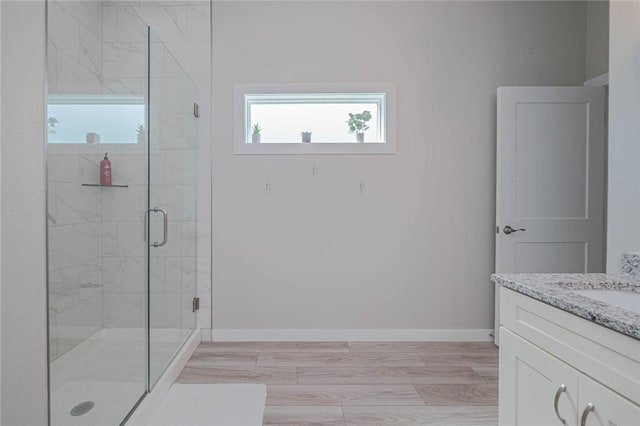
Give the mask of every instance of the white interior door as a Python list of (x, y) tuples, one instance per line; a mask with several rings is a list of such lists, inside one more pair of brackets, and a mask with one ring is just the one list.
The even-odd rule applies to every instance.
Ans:
[[(538, 272), (563, 273), (603, 272), (604, 268), (603, 246), (604, 236), (605, 132), (605, 92), (603, 88), (585, 87), (504, 87), (498, 89), (496, 247), (496, 273), (534, 273)], [(499, 322), (498, 314), (499, 302), (496, 295), (496, 327)]]

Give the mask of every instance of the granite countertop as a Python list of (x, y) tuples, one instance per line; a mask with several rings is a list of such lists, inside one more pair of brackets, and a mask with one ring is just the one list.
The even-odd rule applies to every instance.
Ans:
[(640, 313), (608, 303), (596, 300), (574, 292), (576, 290), (611, 290), (626, 291), (640, 294), (640, 277), (627, 274), (618, 275), (590, 273), (591, 274), (492, 274), (491, 279), (495, 283), (596, 323), (640, 340)]

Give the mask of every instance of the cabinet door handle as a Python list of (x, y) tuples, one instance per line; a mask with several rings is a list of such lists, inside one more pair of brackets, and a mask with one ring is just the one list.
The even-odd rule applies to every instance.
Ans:
[(561, 416), (559, 412), (559, 399), (562, 393), (566, 392), (567, 388), (565, 384), (561, 384), (557, 390), (555, 394), (554, 401), (554, 410), (557, 417), (563, 425), (566, 425), (566, 420), (562, 417)]
[(585, 426), (588, 415), (595, 410), (595, 405), (591, 402), (586, 405), (586, 406), (583, 411), (581, 418), (580, 426)]

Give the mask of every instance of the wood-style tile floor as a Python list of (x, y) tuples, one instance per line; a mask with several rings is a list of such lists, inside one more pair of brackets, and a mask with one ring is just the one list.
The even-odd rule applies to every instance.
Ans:
[(274, 343), (201, 343), (178, 379), (178, 383), (263, 383), (267, 385), (267, 396), (264, 425), (407, 425), (497, 425), (498, 381), (498, 349), (491, 343), (412, 342), (408, 343), (321, 342), (303, 343), (278, 342)]

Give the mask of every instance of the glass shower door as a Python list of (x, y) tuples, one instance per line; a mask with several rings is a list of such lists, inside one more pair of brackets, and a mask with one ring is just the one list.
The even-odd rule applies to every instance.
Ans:
[(196, 142), (194, 106), (196, 91), (195, 86), (178, 62), (157, 36), (151, 30), (150, 57), (150, 111), (149, 151), (150, 191), (149, 195), (150, 215), (150, 236), (149, 259), (150, 265), (149, 298), (149, 383), (152, 388), (187, 338), (196, 327), (196, 315), (193, 308), (196, 294)]
[(146, 239), (148, 202), (147, 145), (144, 135), (146, 124), (148, 96), (147, 68), (148, 56), (147, 28), (140, 19), (129, 19), (122, 22), (115, 37), (106, 38), (94, 18), (115, 10), (110, 3), (49, 0), (47, 4), (47, 96), (48, 128), (46, 144), (47, 179), (47, 210), (50, 425), (119, 425), (148, 389), (147, 300), (148, 248)]

